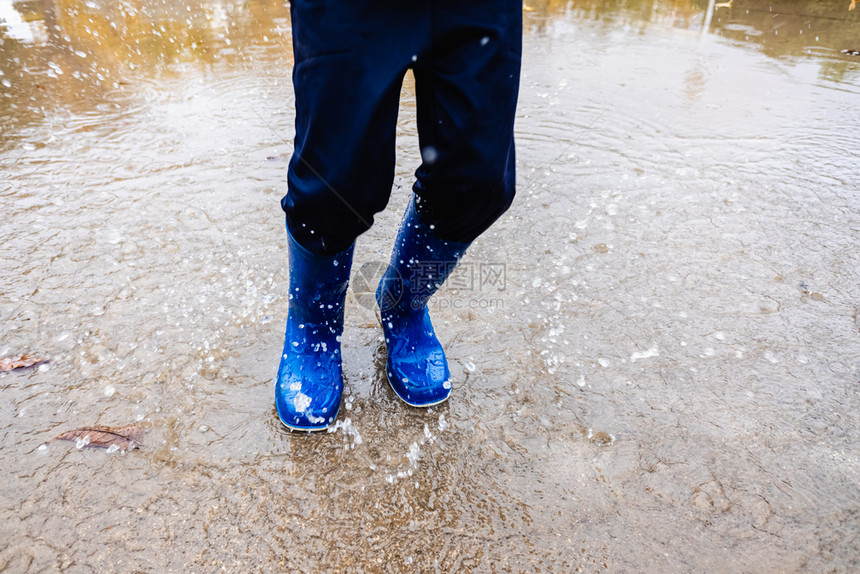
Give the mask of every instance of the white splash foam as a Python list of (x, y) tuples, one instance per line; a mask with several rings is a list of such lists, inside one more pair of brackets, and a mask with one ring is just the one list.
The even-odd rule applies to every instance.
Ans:
[(305, 412), (311, 403), (311, 398), (303, 393), (299, 392), (295, 397), (293, 402), (297, 412)]
[(634, 352), (631, 356), (631, 361), (634, 361), (647, 358), (655, 357), (659, 356), (659, 349), (655, 343), (648, 350), (644, 351), (640, 351)]

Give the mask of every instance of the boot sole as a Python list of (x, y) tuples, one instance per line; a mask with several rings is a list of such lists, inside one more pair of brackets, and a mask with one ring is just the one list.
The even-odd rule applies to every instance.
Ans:
[(288, 429), (292, 432), (293, 431), (299, 431), (311, 433), (312, 432), (319, 432), (328, 430), (329, 426), (321, 427), (300, 427), (291, 425), (285, 422), (279, 417), (280, 422)]
[(392, 376), (386, 368), (386, 374), (389, 385), (399, 399), (408, 405), (412, 407), (419, 408), (427, 408), (435, 406), (443, 403), (447, 401), (450, 397), (450, 392), (442, 399), (436, 402), (419, 404), (413, 403), (404, 398), (391, 383)]
[[(278, 413), (278, 418), (283, 425), (291, 431), (316, 432), (326, 431), (330, 428), (331, 424), (319, 427), (302, 427), (289, 424), (284, 421)], [(339, 408), (334, 417), (335, 422), (337, 418), (337, 414), (339, 414)]]

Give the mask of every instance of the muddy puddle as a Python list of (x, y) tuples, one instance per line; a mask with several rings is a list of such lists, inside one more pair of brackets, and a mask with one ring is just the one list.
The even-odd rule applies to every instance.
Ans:
[[(313, 436), (285, 431), (274, 413), (273, 384), (287, 308), (286, 242), (280, 205), (294, 130), (289, 9), (282, 2), (0, 0), (0, 357), (34, 353), (50, 363), (0, 375), (0, 569), (11, 572), (719, 572), (848, 572), (860, 569), (860, 104), (860, 13), (849, 0), (818, 2), (526, 2), (524, 74), (518, 116), (518, 198), (510, 212), (472, 247), (455, 282), (434, 299), (432, 312), (456, 379), (450, 402), (421, 412), (401, 404), (385, 382), (381, 334), (365, 296), (389, 251), (419, 160), (411, 79), (405, 82), (399, 125), (396, 187), (389, 206), (357, 246), (343, 345), (347, 394), (334, 432)], [(122, 454), (46, 440), (76, 427), (141, 425), (145, 447)]]

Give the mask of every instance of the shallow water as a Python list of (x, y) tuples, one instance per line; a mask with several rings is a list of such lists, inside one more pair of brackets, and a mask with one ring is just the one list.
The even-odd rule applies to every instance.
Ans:
[[(359, 243), (343, 345), (347, 394), (334, 432), (317, 436), (286, 432), (275, 416), (272, 387), (286, 314), (286, 240), (279, 206), (293, 137), (289, 13), (280, 2), (0, 2), (0, 200), (5, 220), (0, 228), (0, 357), (32, 352), (52, 360), (37, 369), (0, 375), (0, 484), (0, 566), (14, 572), (163, 571), (523, 572), (856, 571), (860, 564), (860, 205), (860, 58), (840, 51), (859, 48), (860, 10), (848, 11), (850, 2), (734, 2), (732, 7), (709, 7), (703, 2), (528, 2), (518, 137), (519, 196), (513, 207), (470, 251), (455, 284), (435, 297), (432, 311), (456, 378), (451, 401), (426, 411), (406, 408), (386, 385), (381, 334), (364, 297), (390, 248), (419, 158), (411, 80), (406, 79), (399, 125), (397, 181), (390, 205)], [(71, 427), (141, 423), (146, 448), (122, 454), (42, 443)]]

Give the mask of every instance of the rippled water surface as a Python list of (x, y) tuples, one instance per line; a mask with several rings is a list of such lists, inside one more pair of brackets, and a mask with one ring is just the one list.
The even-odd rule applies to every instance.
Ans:
[[(860, 567), (860, 57), (842, 52), (860, 49), (860, 10), (849, 10), (850, 1), (609, 2), (528, 0), (525, 9), (525, 55), (518, 123), (519, 196), (512, 209), (472, 247), (455, 282), (434, 298), (432, 311), (456, 378), (451, 401), (425, 411), (400, 404), (385, 381), (382, 335), (364, 297), (388, 252), (419, 161), (412, 82), (406, 78), (399, 124), (397, 180), (390, 205), (357, 246), (344, 338), (346, 393), (336, 429), (320, 436), (287, 432), (275, 416), (272, 387), (287, 309), (286, 241), (280, 204), (294, 131), (289, 9), (283, 2), (0, 0), (0, 357), (31, 353), (51, 359), (45, 366), (0, 375), (0, 568), (11, 572), (254, 571), (339, 572), (690, 572), (851, 572)], [(144, 427), (144, 450), (110, 453), (47, 440), (77, 426), (134, 424)]]

